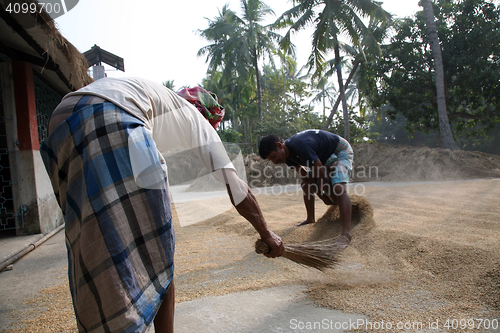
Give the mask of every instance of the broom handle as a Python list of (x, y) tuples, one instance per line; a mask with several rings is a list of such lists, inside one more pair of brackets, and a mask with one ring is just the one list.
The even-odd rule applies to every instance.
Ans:
[(268, 244), (263, 241), (260, 239), (258, 239), (255, 244), (255, 249), (256, 253), (261, 254), (267, 254), (271, 252), (271, 249)]

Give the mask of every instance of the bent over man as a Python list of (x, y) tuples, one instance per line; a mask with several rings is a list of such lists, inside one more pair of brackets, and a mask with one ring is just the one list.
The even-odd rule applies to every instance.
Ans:
[(285, 140), (273, 134), (263, 137), (260, 142), (259, 155), (263, 158), (271, 161), (275, 164), (284, 163), (295, 168), (301, 177), (302, 181), (301, 185), (307, 216), (305, 220), (296, 225), (300, 226), (315, 222), (314, 199), (316, 194), (326, 205), (338, 204), (343, 228), (341, 236), (337, 241), (339, 246), (346, 247), (351, 239), (351, 214), (352, 210), (350, 198), (345, 187), (349, 180), (353, 161), (353, 151), (348, 141), (341, 137), (328, 131), (311, 129), (300, 132)]
[(41, 148), (41, 153), (55, 193), (64, 215), (69, 267), (69, 281), (79, 332), (144, 332), (153, 322), (157, 333), (173, 331), (174, 302), (174, 237), (165, 159), (162, 155), (175, 148), (191, 149), (209, 171), (214, 172), (216, 177), (225, 183), (233, 204), (241, 215), (249, 221), (272, 250), (267, 257), (278, 257), (285, 251), (281, 239), (269, 229), (254, 196), (247, 185), (238, 177), (215, 130), (224, 113), (210, 94), (205, 93), (196, 107), (161, 84), (138, 78), (103, 78), (77, 91), (66, 95), (53, 113), (49, 125), (49, 135)]

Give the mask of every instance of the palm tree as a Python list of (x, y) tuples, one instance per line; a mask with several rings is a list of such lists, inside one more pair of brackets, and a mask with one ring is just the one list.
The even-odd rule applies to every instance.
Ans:
[(320, 78), (318, 82), (314, 86), (313, 92), (315, 92), (311, 101), (311, 103), (315, 103), (320, 102), (322, 103), (323, 111), (323, 118), (326, 114), (326, 101), (328, 100), (330, 106), (333, 106), (334, 95), (337, 95), (337, 90), (333, 82), (329, 82), (327, 76)]
[(241, 0), (243, 14), (241, 18), (225, 5), (214, 20), (209, 20), (209, 28), (199, 31), (200, 35), (213, 43), (202, 48), (198, 52), (198, 56), (207, 55), (207, 61), (209, 65), (209, 71), (213, 71), (223, 67), (223, 78), (228, 81), (236, 75), (244, 79), (250, 75), (254, 77), (257, 89), (258, 109), (258, 121), (262, 121), (262, 97), (259, 66), (259, 62), (266, 54), (272, 61), (278, 41), (282, 38), (279, 34), (273, 32), (270, 26), (263, 26), (259, 23), (268, 15), (274, 13), (270, 7), (260, 0)]
[[(346, 87), (348, 87), (359, 65), (362, 61), (360, 57), (355, 57), (352, 68), (350, 74), (345, 82), (345, 84), (341, 78), (342, 84), (342, 91), (339, 90), (335, 104), (332, 103), (332, 107), (329, 115), (327, 119), (323, 125), (323, 129), (326, 130), (328, 129), (332, 121), (333, 117), (337, 111), (340, 102), (346, 103), (346, 99), (345, 95)], [(337, 62), (337, 58), (333, 58), (325, 63), (330, 65), (330, 69), (325, 72), (324, 77), (329, 77), (335, 72), (339, 75), (339, 67), (341, 67)], [(349, 116), (346, 117), (345, 108), (343, 108), (343, 112), (344, 126), (345, 130), (344, 137), (349, 138)], [(349, 49), (348, 45), (340, 42), (341, 46), (344, 50)]]
[(345, 130), (344, 137), (349, 141), (349, 119), (342, 75), (339, 35), (344, 34), (350, 38), (353, 44), (358, 45), (360, 35), (366, 34), (367, 29), (362, 20), (363, 17), (373, 17), (381, 21), (390, 20), (390, 14), (383, 10), (379, 2), (372, 0), (297, 0), (298, 4), (291, 9), (282, 14), (276, 23), (290, 22), (290, 28), (281, 42), (282, 47), (287, 47), (291, 42), (291, 34), (293, 30), (297, 31), (312, 23), (315, 25), (312, 42), (312, 52), (307, 63), (311, 71), (315, 68), (315, 75), (319, 76), (324, 72), (326, 52), (334, 50), (335, 65), (345, 124)]
[[(360, 42), (356, 45), (351, 45), (344, 43), (340, 43), (340, 45), (345, 54), (346, 54), (353, 58), (350, 73), (343, 86), (348, 87), (355, 76), (358, 76), (356, 84), (359, 91), (359, 86), (363, 84), (365, 80), (369, 80), (366, 77), (357, 75), (358, 69), (368, 61), (372, 61), (372, 57), (377, 57), (382, 54), (379, 43), (386, 37), (390, 26), (390, 21), (379, 21), (375, 18), (371, 18), (368, 27), (364, 34), (360, 36)], [(323, 126), (324, 130), (328, 129), (341, 101), (341, 95), (339, 94), (329, 116)], [(334, 69), (335, 59), (332, 59), (327, 62), (331, 66), (330, 70), (325, 73), (325, 77), (331, 75)]]
[(172, 90), (174, 90), (175, 85), (174, 84), (174, 80), (167, 80), (162, 83), (163, 85), (164, 86)]
[(436, 75), (436, 85), (437, 101), (441, 142), (444, 148), (451, 149), (459, 149), (453, 137), (448, 117), (446, 104), (443, 65), (441, 51), (441, 47), (439, 41), (431, 0), (421, 0), (420, 3), (424, 10), (425, 19), (429, 38), (429, 42), (433, 56)]

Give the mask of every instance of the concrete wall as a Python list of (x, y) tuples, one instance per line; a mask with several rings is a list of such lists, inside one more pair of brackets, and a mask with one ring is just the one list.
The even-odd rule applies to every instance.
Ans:
[(2, 81), (2, 90), (4, 101), (4, 108), (5, 118), (10, 120), (8, 131), (8, 143), (10, 159), (10, 166), (15, 209), (19, 227), (15, 233), (19, 235), (42, 233), (48, 233), (63, 223), (63, 217), (53, 192), (52, 187), (39, 152), (38, 132), (34, 99), (33, 73), (29, 64), (20, 62), (0, 63), (0, 73)]
[(45, 234), (53, 230), (64, 223), (64, 217), (55, 197), (50, 180), (44, 165), (39, 151), (33, 151), (33, 158), (37, 199), (38, 213), (41, 233)]
[(26, 150), (17, 152), (17, 169), (19, 172), (19, 201), (24, 223), (24, 227), (17, 234), (33, 234), (40, 233), (44, 234), (48, 233), (56, 228), (64, 222), (62, 212), (56, 200), (49, 177), (46, 171), (39, 150)]

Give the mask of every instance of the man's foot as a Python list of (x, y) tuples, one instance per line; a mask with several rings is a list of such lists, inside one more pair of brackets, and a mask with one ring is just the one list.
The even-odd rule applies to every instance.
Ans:
[(301, 226), (313, 223), (315, 223), (315, 221), (312, 221), (306, 220), (302, 222), (296, 224), (296, 226)]
[(333, 244), (336, 248), (341, 249), (346, 249), (349, 244), (351, 239), (352, 238), (346, 235), (342, 235), (334, 241), (333, 240)]

